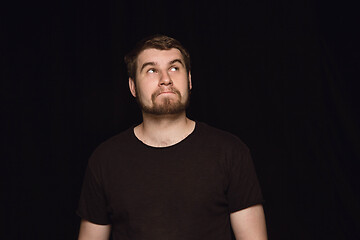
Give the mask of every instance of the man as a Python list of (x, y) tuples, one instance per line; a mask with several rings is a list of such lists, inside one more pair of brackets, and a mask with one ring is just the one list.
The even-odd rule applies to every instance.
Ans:
[(167, 36), (157, 35), (140, 41), (132, 52), (125, 57), (129, 76), (129, 86), (131, 93), (136, 99), (142, 111), (143, 120), (141, 124), (115, 136), (99, 146), (89, 160), (77, 213), (82, 219), (79, 236), (79, 240), (108, 239), (111, 233), (114, 240), (196, 240), (231, 240), (231, 227), (236, 239), (267, 240), (265, 221), (262, 205), (263, 199), (248, 148), (235, 136), (202, 123), (191, 120), (185, 115), (192, 87), (189, 52), (176, 40)]

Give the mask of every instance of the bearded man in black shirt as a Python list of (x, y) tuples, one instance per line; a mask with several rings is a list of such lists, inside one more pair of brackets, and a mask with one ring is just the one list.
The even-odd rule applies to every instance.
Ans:
[(263, 199), (249, 151), (245, 144), (234, 135), (211, 127), (204, 123), (194, 121), (187, 118), (186, 112), (192, 87), (190, 67), (190, 56), (186, 49), (175, 39), (161, 35), (155, 35), (140, 41), (136, 46), (125, 58), (129, 76), (129, 86), (131, 93), (136, 99), (142, 111), (143, 122), (113, 137), (100, 145), (91, 156), (86, 172), (77, 214), (82, 218), (79, 236), (80, 240), (95, 240), (109, 239), (111, 233), (114, 240), (124, 239), (129, 240), (231, 240), (231, 229), (237, 239), (267, 240), (265, 219), (262, 205)]

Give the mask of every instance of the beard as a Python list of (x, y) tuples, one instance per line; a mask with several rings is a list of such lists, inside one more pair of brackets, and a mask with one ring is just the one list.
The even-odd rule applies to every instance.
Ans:
[(137, 93), (137, 99), (136, 97), (137, 103), (138, 103), (141, 110), (145, 113), (155, 115), (163, 115), (178, 114), (184, 112), (187, 108), (189, 104), (190, 100), (190, 94), (191, 92), (189, 87), (188, 86), (188, 91), (185, 97), (186, 97), (185, 101), (183, 102), (181, 101), (183, 97), (180, 92), (176, 89), (172, 87), (172, 88), (168, 89), (173, 92), (177, 96), (176, 100), (174, 97), (163, 97), (157, 101), (156, 97), (157, 98), (161, 93), (161, 91), (159, 90), (153, 93), (151, 97), (152, 102), (152, 106), (148, 106), (143, 103), (139, 94)]

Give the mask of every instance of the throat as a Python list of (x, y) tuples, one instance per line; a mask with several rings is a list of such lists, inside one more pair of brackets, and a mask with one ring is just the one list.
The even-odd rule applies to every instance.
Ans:
[(142, 123), (134, 128), (134, 133), (137, 138), (146, 145), (153, 147), (161, 148), (166, 147), (172, 146), (182, 141), (190, 135), (194, 131), (195, 127), (195, 122), (188, 119), (187, 123), (186, 125), (170, 126), (163, 126), (160, 128), (156, 128), (148, 126)]
[(153, 147), (160, 148), (169, 147), (174, 145), (182, 141), (184, 139), (179, 140), (173, 139), (144, 139), (142, 140), (141, 140), (144, 144)]

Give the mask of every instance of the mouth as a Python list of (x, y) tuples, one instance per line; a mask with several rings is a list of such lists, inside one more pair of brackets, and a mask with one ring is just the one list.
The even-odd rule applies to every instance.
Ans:
[(159, 96), (159, 95), (168, 94), (173, 94), (177, 95), (176, 94), (180, 95), (180, 93), (177, 89), (173, 88), (167, 88), (169, 89), (164, 88), (166, 89), (161, 89), (160, 91), (160, 88), (156, 95)]
[(157, 95), (170, 94), (175, 94), (175, 92), (171, 91), (163, 91), (165, 92), (161, 92)]
[(166, 96), (176, 95), (181, 96), (180, 92), (176, 89), (172, 88), (174, 89), (166, 89), (160, 90), (152, 94), (152, 99), (154, 102), (156, 98), (161, 95)]

